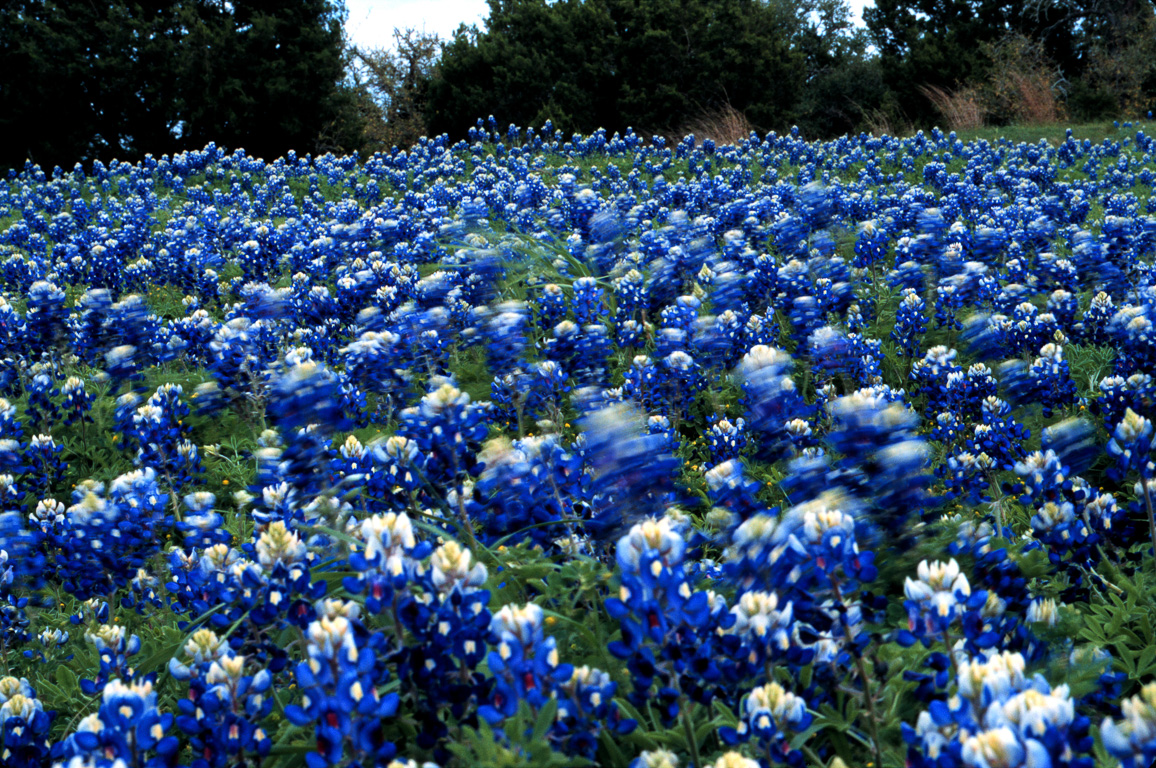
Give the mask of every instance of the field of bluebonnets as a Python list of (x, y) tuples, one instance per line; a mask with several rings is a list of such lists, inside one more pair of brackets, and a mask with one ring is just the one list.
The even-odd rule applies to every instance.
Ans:
[(551, 129), (498, 131), (492, 120), (452, 147), (444, 138), (373, 158), (289, 156), (271, 163), (213, 146), (171, 157), (66, 170), (29, 166), (0, 184), (0, 469), (2, 766), (513, 766), (833, 766), (1146, 768), (1156, 751), (1156, 562), (1152, 554), (1156, 375), (1156, 139), (1127, 122), (1101, 142), (965, 142), (937, 131), (904, 139), (857, 136), (820, 144), (772, 134), (725, 147), (689, 138), (669, 148), (632, 134), (564, 138)]

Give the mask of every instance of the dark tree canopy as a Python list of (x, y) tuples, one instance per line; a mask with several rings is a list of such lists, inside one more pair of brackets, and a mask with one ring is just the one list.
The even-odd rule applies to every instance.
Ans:
[(800, 38), (808, 27), (810, 3), (735, 0), (491, 0), (487, 31), (463, 27), (444, 49), (440, 74), (430, 86), (431, 130), (459, 134), (479, 116), (494, 114), (505, 123), (538, 124), (550, 119), (563, 130), (618, 129), (630, 126), (651, 132), (674, 128), (691, 117), (729, 105), (743, 111), (758, 128), (778, 127), (794, 115), (807, 75), (807, 57)]
[(991, 62), (985, 48), (1013, 34), (1040, 44), (1042, 52), (1056, 67), (1059, 80), (1070, 85), (1087, 75), (1096, 55), (1115, 57), (1128, 45), (1136, 44), (1137, 23), (1153, 17), (1152, 0), (941, 0), (877, 0), (864, 12), (864, 20), (879, 54), (880, 64), (895, 95), (905, 105), (909, 117), (921, 123), (933, 117), (930, 105), (917, 92), (922, 85), (950, 89), (984, 80)]
[(295, 0), (273, 3), (250, 0), (108, 0), (99, 3), (44, 0), (12, 0), (0, 5), (0, 136), (0, 165), (19, 165), (27, 158), (46, 166), (95, 159), (124, 158), (202, 146), (211, 140), (271, 158), (290, 149), (312, 150), (320, 134), (334, 131), (345, 96), (340, 85), (344, 74), (343, 3), (326, 0)]
[(477, 119), (492, 115), (503, 124), (541, 125), (548, 120), (565, 132), (626, 129), (673, 135), (689, 129), (741, 135), (750, 129), (783, 131), (797, 124), (806, 137), (828, 137), (863, 128), (896, 131), (948, 121), (997, 123), (1130, 116), (1156, 107), (1156, 0), (876, 0), (865, 12), (866, 30), (853, 26), (847, 0), (491, 0), (485, 29), (464, 26), (447, 42), (412, 32), (397, 37), (397, 48), (347, 49), (343, 30), (345, 0), (3, 0), (0, 14), (0, 169), (18, 167), (28, 158), (48, 168), (97, 159), (132, 159), (215, 143), (271, 159), (288, 152), (378, 150), (434, 133), (460, 138)]

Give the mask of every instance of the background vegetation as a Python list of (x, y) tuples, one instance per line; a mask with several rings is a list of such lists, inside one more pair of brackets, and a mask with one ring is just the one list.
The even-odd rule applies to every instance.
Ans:
[(11, 0), (0, 8), (0, 167), (20, 167), (28, 159), (47, 167), (97, 159), (131, 159), (217, 143), (271, 158), (288, 152), (375, 151), (408, 146), (424, 134), (462, 138), (479, 117), (495, 116), (499, 124), (552, 125), (563, 132), (626, 129), (678, 138), (691, 130), (723, 140), (739, 138), (751, 129), (785, 131), (796, 125), (810, 139), (863, 130), (900, 134), (935, 124), (954, 129), (1140, 117), (1156, 101), (1156, 10), (1152, 0), (879, 0), (864, 13), (866, 28), (854, 26), (846, 0), (492, 0), (485, 29), (462, 26), (450, 40), (405, 29), (373, 48), (355, 48), (344, 38), (342, 0), (294, 0), (272, 4), (241, 0), (113, 0), (105, 3)]

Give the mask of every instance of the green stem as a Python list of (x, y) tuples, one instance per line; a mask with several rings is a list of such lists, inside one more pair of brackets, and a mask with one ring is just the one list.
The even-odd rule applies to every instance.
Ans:
[[(1156, 555), (1156, 514), (1154, 514), (1153, 504), (1149, 487), (1149, 480), (1145, 478), (1141, 480), (1142, 491), (1149, 524), (1150, 534), (1154, 551)], [(1154, 569), (1156, 567), (1156, 556), (1153, 560)]]
[(693, 703), (685, 702), (682, 708), (680, 716), (691, 757), (691, 761), (695, 768), (702, 768), (699, 750), (691, 716)]
[[(883, 766), (881, 747), (879, 738), (878, 721), (873, 694), (871, 690), (870, 681), (861, 652), (854, 655), (856, 669), (862, 682), (864, 704), (867, 712), (871, 733), (872, 749), (875, 759), (875, 766), (879, 768)], [(845, 642), (852, 644), (852, 631), (844, 610), (840, 614), (840, 621), (844, 630)], [(837, 602), (843, 607), (843, 599), (837, 582), (832, 579), (832, 588)]]
[(953, 648), (951, 638), (949, 631), (945, 629), (943, 633), (943, 641), (945, 645), (947, 654), (951, 664), (953, 675), (958, 685), (959, 677), (959, 666)]

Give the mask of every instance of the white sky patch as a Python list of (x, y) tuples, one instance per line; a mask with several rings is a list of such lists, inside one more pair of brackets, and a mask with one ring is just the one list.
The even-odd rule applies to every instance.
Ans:
[[(482, 29), (490, 11), (486, 0), (346, 0), (349, 13), (346, 30), (354, 44), (365, 48), (392, 47), (393, 29), (410, 27), (434, 33), (444, 39), (449, 38), (460, 24), (475, 24)], [(863, 8), (873, 4), (873, 0), (848, 0), (857, 25), (862, 25)]]
[(434, 33), (444, 39), (449, 38), (461, 23), (474, 24), (482, 28), (490, 9), (486, 0), (347, 0), (348, 16), (346, 30), (354, 44), (365, 48), (392, 47), (394, 29), (412, 28)]

